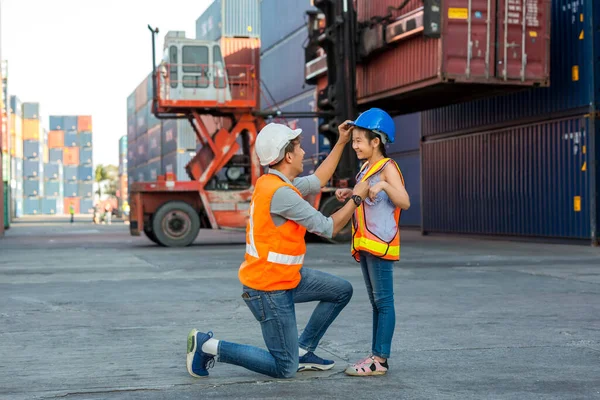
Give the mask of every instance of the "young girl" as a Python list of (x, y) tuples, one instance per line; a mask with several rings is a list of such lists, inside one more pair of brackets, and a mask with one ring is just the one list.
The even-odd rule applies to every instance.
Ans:
[[(385, 144), (395, 142), (395, 126), (391, 117), (384, 110), (373, 108), (360, 115), (356, 121), (352, 122), (352, 145), (359, 159), (365, 162), (356, 178), (358, 182), (368, 180), (370, 188), (369, 195), (356, 210), (352, 220), (353, 224), (352, 254), (356, 261), (360, 262), (368, 294), (373, 310), (372, 354), (347, 368), (345, 373), (354, 376), (384, 375), (389, 368), (387, 360), (390, 355), (391, 343), (395, 325), (395, 313), (393, 291), (393, 262), (399, 260), (399, 220), (401, 211), (410, 208), (410, 200), (404, 186), (404, 181), (398, 165), (386, 156)], [(352, 189), (341, 189), (336, 192), (337, 199), (343, 202), (352, 196)]]

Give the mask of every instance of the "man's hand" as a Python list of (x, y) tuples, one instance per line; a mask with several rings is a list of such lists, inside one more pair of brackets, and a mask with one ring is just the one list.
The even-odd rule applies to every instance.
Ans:
[(356, 184), (353, 190), (353, 195), (357, 195), (361, 197), (364, 200), (368, 194), (370, 189), (368, 181), (364, 181)]
[(353, 193), (352, 190), (353, 189), (340, 189), (336, 190), (335, 194), (337, 199), (341, 202), (345, 202), (347, 199), (351, 197)]
[(338, 142), (339, 143), (346, 144), (346, 143), (350, 142), (353, 126), (348, 123), (353, 121), (347, 120), (338, 126), (339, 135)]

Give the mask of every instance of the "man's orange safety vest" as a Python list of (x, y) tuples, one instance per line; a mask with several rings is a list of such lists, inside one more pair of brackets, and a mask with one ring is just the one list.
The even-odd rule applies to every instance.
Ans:
[[(364, 201), (354, 212), (352, 220), (352, 237), (351, 252), (356, 261), (360, 263), (360, 251), (364, 251), (382, 259), (395, 261), (399, 260), (400, 254), (400, 233), (398, 228), (394, 237), (388, 242), (383, 240), (377, 236), (367, 228)], [(384, 158), (371, 166), (360, 181), (365, 181), (374, 175), (382, 171), (390, 160), (396, 166), (404, 186), (404, 180), (401, 171), (395, 161), (388, 158)], [(396, 207), (394, 214), (395, 221), (399, 224), (402, 209)], [(361, 170), (365, 168), (366, 164)]]
[(285, 182), (278, 176), (271, 174), (265, 174), (258, 179), (251, 201), (249, 216), (246, 232), (246, 248), (245, 261), (241, 264), (238, 275), (242, 284), (256, 290), (269, 291), (293, 289), (298, 285), (301, 279), (300, 270), (302, 266), (306, 250), (305, 239), (306, 228), (293, 221), (289, 220), (279, 227), (275, 226), (270, 213), (270, 207), (273, 196), (278, 189), (284, 186), (290, 187), (301, 196), (300, 192), (292, 185)]

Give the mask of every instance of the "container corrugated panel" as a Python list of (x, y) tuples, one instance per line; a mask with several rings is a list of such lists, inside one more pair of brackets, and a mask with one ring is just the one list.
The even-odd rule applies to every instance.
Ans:
[(161, 156), (161, 144), (162, 136), (161, 127), (162, 126), (158, 125), (148, 131), (148, 158), (153, 159)]
[(44, 196), (44, 181), (38, 178), (35, 179), (25, 179), (23, 182), (23, 186), (24, 196), (28, 197), (37, 196)]
[(387, 154), (417, 150), (420, 148), (421, 132), (421, 117), (420, 113), (414, 113), (395, 117), (394, 120), (396, 131), (396, 137), (394, 143), (387, 145)]
[(147, 106), (142, 108), (136, 112), (136, 138), (137, 138), (143, 135), (147, 132), (148, 128), (148, 110)]
[(593, 65), (589, 57), (591, 51), (592, 25), (587, 17), (592, 15), (592, 1), (585, 2), (565, 0), (552, 1), (551, 43), (550, 54), (550, 87), (533, 89), (513, 94), (478, 100), (423, 112), (423, 135), (427, 136), (452, 132), (476, 130), (486, 126), (501, 126), (531, 118), (539, 118), (543, 115), (555, 114), (564, 111), (587, 107), (593, 100)]
[(136, 97), (135, 105), (136, 103), (135, 110), (136, 112), (145, 107), (148, 102), (149, 97), (148, 88), (148, 76), (146, 76), (142, 82), (138, 86), (135, 91), (135, 99)]
[(80, 165), (78, 168), (78, 175), (79, 181), (92, 181), (94, 178), (94, 173), (93, 168), (92, 166), (88, 166)]
[(422, 183), (423, 230), (433, 232), (574, 238), (591, 238), (590, 215), (589, 160), (585, 150), (589, 142), (588, 120), (582, 116), (483, 133), (424, 143), (422, 147), (423, 166)]
[(15, 95), (11, 95), (9, 104), (10, 106), (10, 112), (17, 115), (22, 116), (22, 103), (20, 99)]
[(78, 166), (76, 165), (64, 165), (63, 170), (64, 178), (65, 182), (73, 181), (77, 181), (78, 179)]
[(135, 154), (136, 165), (140, 165), (146, 163), (148, 159), (148, 138), (147, 133), (137, 138), (136, 143), (136, 156)]
[(22, 103), (23, 118), (26, 119), (35, 119), (39, 120), (40, 116), (40, 104), (38, 103), (32, 103), (26, 102), (28, 103)]
[(64, 146), (67, 147), (75, 147), (79, 146), (79, 139), (78, 132), (75, 130), (69, 130), (64, 132)]
[(63, 150), (61, 149), (51, 149), (53, 148), (49, 149), (49, 162), (53, 163), (54, 162), (62, 162), (63, 158)]
[(64, 147), (64, 131), (60, 130), (52, 130), (48, 132), (48, 147), (51, 149), (56, 148), (60, 148)]
[(261, 37), (262, 51), (268, 50), (269, 48), (296, 31), (302, 29), (306, 30), (306, 11), (311, 10), (316, 10), (316, 8), (311, 6), (311, 0), (305, 0), (286, 1), (276, 0), (263, 0), (261, 3)]
[(155, 117), (155, 116), (152, 112), (152, 103), (151, 101), (146, 105), (147, 111), (146, 111), (148, 118), (147, 127), (147, 131), (157, 126), (160, 126), (161, 122), (161, 120)]
[(84, 165), (88, 165), (93, 163), (93, 150), (90, 148), (80, 148), (79, 155), (80, 153), (80, 164)]
[(42, 161), (38, 159), (39, 160), (23, 160), (23, 176), (27, 178), (36, 178), (43, 177), (43, 165)]
[(39, 141), (41, 137), (42, 132), (41, 131), (41, 127), (39, 119), (23, 119), (23, 140), (32, 140)]
[[(260, 66), (262, 83), (261, 88), (264, 92), (264, 96), (261, 96), (261, 108), (268, 108), (273, 105), (291, 98), (306, 91), (304, 80), (305, 69), (303, 46), (307, 36), (306, 31), (301, 30), (276, 45), (267, 51), (262, 53)], [(282, 63), (285, 59), (285, 67), (282, 69)]]
[(41, 199), (41, 204), (42, 214), (47, 215), (59, 215), (63, 213), (62, 211), (64, 199), (61, 197), (48, 197)]
[(13, 216), (16, 218), (21, 218), (24, 214), (23, 215), (24, 207), (23, 200), (24, 200), (22, 195), (20, 196), (13, 195)]
[(176, 180), (181, 181), (189, 181), (190, 179), (186, 172), (185, 167), (191, 160), (196, 154), (196, 152), (192, 151), (181, 152), (176, 152), (169, 154), (163, 156), (162, 163), (163, 167), (162, 169), (163, 173), (174, 173)]
[(42, 143), (39, 141), (32, 141), (28, 140), (23, 142), (24, 152), (24, 157), (27, 159), (38, 159), (42, 157), (43, 147)]
[(12, 157), (11, 160), (11, 179), (13, 180), (22, 179), (23, 177), (23, 160), (19, 158)]
[(260, 37), (261, 28), (260, 7), (260, 0), (215, 0), (196, 21), (196, 39), (215, 41), (223, 37)]
[(44, 175), (45, 179), (57, 179), (62, 180), (64, 175), (63, 167), (62, 164), (58, 163), (48, 163), (44, 165)]
[(60, 131), (64, 130), (64, 120), (63, 116), (49, 116), (49, 129), (52, 131)]
[(162, 165), (161, 158), (159, 157), (149, 161), (146, 168), (147, 168), (148, 180), (151, 181), (156, 181), (158, 176), (163, 174), (162, 171)]
[(41, 199), (37, 197), (25, 197), (23, 200), (23, 214), (26, 215), (37, 215), (41, 214)]
[(163, 155), (171, 153), (178, 150), (196, 150), (196, 135), (188, 120), (183, 119), (179, 119), (177, 120), (165, 120), (162, 125), (163, 146), (162, 151)]
[(127, 155), (128, 143), (127, 137), (126, 136), (122, 136), (119, 140), (119, 155)]
[(92, 131), (92, 117), (88, 115), (87, 116), (81, 115), (79, 115), (77, 121), (77, 129), (79, 132), (88, 131)]
[(63, 150), (63, 164), (66, 165), (79, 165), (79, 147), (64, 147)]
[(72, 130), (77, 131), (78, 127), (78, 117), (76, 116), (63, 116), (64, 129), (63, 130), (67, 131)]
[(83, 147), (88, 148), (92, 147), (93, 142), (92, 141), (92, 132), (90, 131), (81, 131), (79, 134), (79, 143), (80, 147)]
[(129, 117), (135, 113), (136, 107), (136, 93), (134, 90), (127, 98), (127, 111), (128, 117)]
[(135, 142), (137, 131), (136, 126), (137, 128), (137, 119), (134, 113), (131, 117), (128, 117), (127, 128), (127, 139), (129, 143), (131, 143)]
[(400, 168), (405, 181), (405, 187), (410, 198), (411, 205), (409, 209), (401, 212), (400, 225), (409, 226), (421, 226), (421, 161), (419, 151), (411, 151), (413, 152), (403, 153), (389, 154), (390, 158), (394, 159)]
[(44, 190), (45, 196), (56, 197), (60, 196), (60, 197), (64, 196), (64, 182), (62, 181), (46, 181), (45, 184), (45, 188)]
[(94, 210), (94, 200), (92, 199), (81, 199), (80, 204), (80, 212), (83, 214), (93, 214)]
[(78, 197), (86, 198), (90, 198), (93, 197), (93, 183), (91, 182), (79, 182), (78, 185)]
[(78, 182), (64, 182), (64, 193), (65, 197), (74, 197), (78, 196), (78, 189), (79, 185)]

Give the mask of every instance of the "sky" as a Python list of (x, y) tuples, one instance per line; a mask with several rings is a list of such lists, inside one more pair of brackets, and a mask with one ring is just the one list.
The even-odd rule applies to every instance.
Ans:
[(94, 164), (118, 164), (118, 139), (127, 134), (126, 99), (151, 70), (152, 64), (151, 34), (146, 26), (159, 27), (156, 46), (158, 59), (161, 55), (164, 35), (169, 30), (186, 31), (187, 38), (195, 38), (195, 21), (213, 1), (211, 0), (46, 0), (0, 0), (1, 57), (8, 62), (8, 94), (16, 95), (24, 102), (39, 102), (44, 126), (48, 129), (48, 115), (93, 115), (93, 152)]

